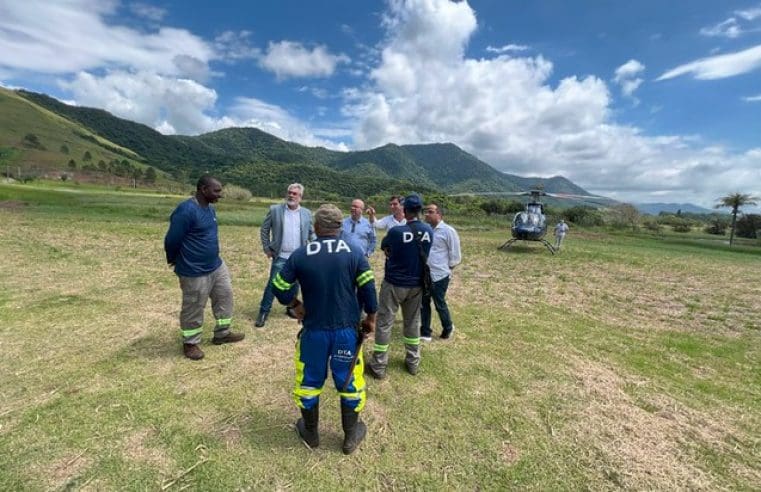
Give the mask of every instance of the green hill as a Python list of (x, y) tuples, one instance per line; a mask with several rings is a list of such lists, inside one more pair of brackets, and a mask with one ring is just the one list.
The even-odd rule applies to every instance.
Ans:
[[(504, 192), (524, 190), (538, 186), (549, 192), (589, 194), (565, 178), (525, 178), (500, 172), (452, 143), (411, 145), (388, 144), (371, 150), (347, 152), (332, 151), (321, 147), (309, 147), (286, 141), (255, 128), (228, 128), (197, 136), (166, 136), (147, 126), (116, 117), (103, 110), (68, 105), (46, 95), (23, 91), (2, 91), (7, 99), (26, 102), (26, 106), (15, 108), (29, 121), (38, 121), (43, 113), (53, 127), (75, 128), (79, 138), (99, 147), (98, 152), (120, 153), (132, 161), (156, 167), (184, 182), (203, 172), (211, 172), (262, 195), (280, 195), (285, 186), (294, 181), (304, 182), (317, 195), (344, 197), (359, 195), (394, 193), (403, 190), (434, 191), (440, 193), (486, 192)], [(4, 112), (2, 119), (7, 139), (0, 153), (8, 163), (19, 159), (19, 152), (25, 152), (19, 135), (10, 136), (12, 128), (19, 131), (14, 119), (7, 119)], [(59, 139), (53, 139), (53, 145), (60, 145)], [(54, 133), (67, 130), (50, 130)]]
[[(114, 183), (127, 183), (136, 175), (143, 180), (149, 167), (145, 158), (130, 148), (115, 143), (99, 136), (89, 129), (56, 113), (19, 96), (16, 92), (0, 88), (0, 173), (19, 179), (34, 177), (66, 178), (76, 174), (85, 180), (92, 175), (101, 174)], [(154, 170), (147, 173), (156, 175), (151, 181), (163, 178)]]

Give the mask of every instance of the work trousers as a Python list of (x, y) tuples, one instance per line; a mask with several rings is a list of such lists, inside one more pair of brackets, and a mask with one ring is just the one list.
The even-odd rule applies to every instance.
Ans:
[(440, 280), (432, 282), (431, 293), (423, 293), (421, 311), (421, 326), (420, 335), (430, 337), (432, 333), (431, 324), (432, 319), (431, 306), (431, 300), (433, 300), (435, 308), (440, 318), (442, 328), (445, 332), (451, 330), (453, 324), (451, 318), (447, 303), (445, 298), (450, 279), (450, 275)]
[(388, 350), (393, 326), (396, 313), (401, 305), (403, 320), (403, 334), (405, 346), (405, 363), (409, 369), (417, 369), (420, 362), (420, 311), (422, 296), (422, 287), (397, 287), (384, 280), (381, 287), (375, 334), (375, 342), (373, 350), (373, 355), (368, 364), (375, 374), (384, 375), (388, 364)]
[(180, 326), (184, 342), (190, 344), (200, 344), (204, 320), (204, 312), (207, 301), (211, 297), (212, 312), (217, 322), (214, 331), (214, 337), (224, 337), (229, 334), (233, 311), (233, 293), (230, 274), (224, 261), (216, 270), (206, 275), (195, 277), (188, 277), (180, 276), (179, 281), (182, 292), (182, 306), (180, 314)]
[(556, 235), (555, 249), (557, 249), (557, 250), (561, 249), (561, 245), (564, 239), (565, 235), (566, 234), (560, 234)]
[[(351, 408), (358, 412), (363, 409), (366, 399), (363, 358), (361, 349), (358, 345), (358, 334), (355, 326), (334, 330), (307, 329), (302, 331), (296, 346), (294, 399), (298, 407), (308, 410), (319, 404), (319, 397), (322, 391), (329, 367), (343, 406)], [(355, 366), (351, 368), (351, 363), (356, 353), (357, 358)]]

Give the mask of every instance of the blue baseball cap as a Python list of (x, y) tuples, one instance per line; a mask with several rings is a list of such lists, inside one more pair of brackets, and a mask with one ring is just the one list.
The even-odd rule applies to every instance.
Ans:
[(408, 196), (404, 198), (403, 208), (405, 211), (418, 212), (422, 209), (423, 203), (421, 197), (415, 194)]

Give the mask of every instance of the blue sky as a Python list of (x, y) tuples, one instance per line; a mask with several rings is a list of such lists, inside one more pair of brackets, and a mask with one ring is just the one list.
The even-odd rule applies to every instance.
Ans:
[(631, 202), (688, 202), (711, 207), (718, 197), (736, 191), (761, 195), (761, 1), (553, 1), (444, 0), (220, 2), (186, 1), (0, 0), (0, 84), (48, 93), (70, 103), (103, 108), (119, 116), (144, 123), (164, 133), (197, 134), (231, 126), (255, 126), (287, 140), (345, 150), (363, 149), (394, 143), (453, 142), (498, 169), (520, 175), (563, 175), (592, 192)]

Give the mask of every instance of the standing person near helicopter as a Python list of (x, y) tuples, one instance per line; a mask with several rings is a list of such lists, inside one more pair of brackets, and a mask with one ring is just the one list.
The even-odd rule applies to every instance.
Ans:
[(556, 239), (555, 247), (556, 251), (561, 249), (561, 245), (569, 229), (568, 225), (567, 225), (563, 219), (555, 226), (554, 235)]

